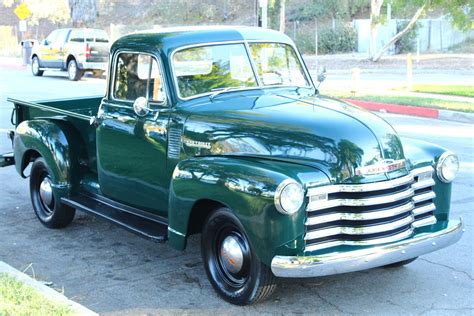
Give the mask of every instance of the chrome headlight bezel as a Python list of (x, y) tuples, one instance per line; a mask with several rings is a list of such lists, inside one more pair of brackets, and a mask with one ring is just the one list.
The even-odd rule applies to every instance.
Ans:
[[(442, 154), (439, 158), (436, 167), (436, 173), (439, 180), (445, 183), (449, 183), (453, 181), (456, 177), (459, 170), (459, 160), (456, 154), (452, 153), (454, 152), (447, 151)], [(454, 158), (456, 162), (456, 169), (453, 176), (449, 177), (446, 176), (446, 171), (445, 171), (447, 167), (446, 163), (449, 162), (449, 158)]]
[[(293, 179), (289, 178), (281, 182), (277, 188), (275, 192), (274, 201), (276, 208), (279, 212), (285, 215), (291, 215), (296, 213), (302, 206), (304, 202), (305, 196), (304, 187), (303, 189), (302, 185)], [(292, 189), (296, 189), (296, 194), (298, 195), (296, 198), (298, 201), (291, 206), (287, 205), (288, 204), (285, 200), (287, 191)]]

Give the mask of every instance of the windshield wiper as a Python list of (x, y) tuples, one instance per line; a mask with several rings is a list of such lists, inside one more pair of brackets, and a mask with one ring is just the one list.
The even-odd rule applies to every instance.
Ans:
[(212, 102), (216, 96), (220, 94), (228, 91), (242, 88), (244, 86), (230, 86), (232, 87), (218, 88), (212, 90), (214, 91), (213, 93), (209, 95), (209, 98)]

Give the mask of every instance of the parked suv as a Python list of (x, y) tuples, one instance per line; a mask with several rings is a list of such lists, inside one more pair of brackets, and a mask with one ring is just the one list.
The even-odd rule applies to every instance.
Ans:
[(99, 76), (103, 74), (107, 67), (108, 59), (109, 41), (107, 33), (103, 30), (99, 29), (84, 29), (68, 28), (54, 30), (49, 36), (38, 45), (34, 47), (32, 54), (32, 73), (36, 76), (42, 76), (45, 70), (67, 70), (69, 79), (75, 81), (79, 80), (86, 71), (92, 71), (95, 75)]

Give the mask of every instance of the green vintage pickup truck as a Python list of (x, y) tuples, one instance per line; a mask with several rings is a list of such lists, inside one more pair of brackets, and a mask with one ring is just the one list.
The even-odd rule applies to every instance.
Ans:
[(29, 176), (32, 205), (39, 220), (48, 228), (60, 228), (72, 223), (76, 209), (98, 216), (154, 241), (167, 242), (176, 249), (185, 249), (188, 236), (200, 233), (202, 258), (210, 282), (218, 294), (229, 302), (242, 305), (255, 303), (269, 296), (275, 288), (277, 277), (318, 277), (384, 266), (402, 266), (422, 255), (455, 243), (462, 235), (463, 221), (449, 219), (451, 186), (459, 165), (456, 155), (438, 146), (412, 139), (404, 139), (382, 118), (344, 102), (320, 96), (294, 43), (282, 33), (258, 28), (234, 27), (169, 28), (120, 37), (111, 47), (107, 94), (101, 97), (31, 102), (9, 99), (14, 105), (12, 120), (17, 129), (9, 134), (13, 142), (13, 153), (2, 155), (2, 166), (14, 164), (22, 177)]

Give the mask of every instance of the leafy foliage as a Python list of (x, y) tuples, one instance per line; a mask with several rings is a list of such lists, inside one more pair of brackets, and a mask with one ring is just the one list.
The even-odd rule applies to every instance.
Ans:
[[(395, 44), (395, 50), (397, 54), (402, 53), (406, 53), (411, 52), (414, 50), (416, 42), (415, 41), (418, 35), (419, 29), (419, 25), (415, 23), (415, 27), (414, 25), (411, 30), (398, 40)], [(397, 24), (397, 33), (401, 31), (408, 25), (408, 21), (399, 21)]]
[(471, 28), (471, 21), (474, 17), (474, 0), (390, 0), (389, 3), (391, 3), (394, 11), (409, 15), (414, 13), (412, 12), (426, 3), (426, 11), (433, 10), (440, 10), (450, 18), (453, 24), (460, 29), (465, 31)]
[(321, 30), (318, 35), (318, 51), (323, 54), (339, 53), (346, 52), (350, 52), (355, 50), (356, 44), (357, 35), (353, 28), (348, 27), (344, 26), (339, 26), (334, 29), (330, 28), (326, 28)]

